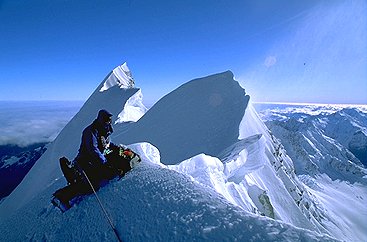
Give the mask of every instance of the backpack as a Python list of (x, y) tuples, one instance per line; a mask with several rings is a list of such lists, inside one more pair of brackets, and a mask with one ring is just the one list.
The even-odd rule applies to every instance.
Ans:
[(122, 176), (125, 174), (137, 165), (141, 160), (140, 156), (136, 153), (131, 150), (131, 149), (121, 146), (111, 145), (110, 149), (109, 149), (105, 152), (105, 156), (107, 160), (107, 161), (106, 165), (110, 167), (115, 173), (115, 175)]

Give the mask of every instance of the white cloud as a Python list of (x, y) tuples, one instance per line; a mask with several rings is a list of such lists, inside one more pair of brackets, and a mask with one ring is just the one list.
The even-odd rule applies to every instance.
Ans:
[(81, 105), (80, 101), (76, 103), (72, 102), (0, 102), (0, 120), (2, 127), (0, 130), (0, 145), (17, 145), (22, 147), (37, 143), (50, 142), (54, 140), (58, 134), (69, 121), (77, 112)]

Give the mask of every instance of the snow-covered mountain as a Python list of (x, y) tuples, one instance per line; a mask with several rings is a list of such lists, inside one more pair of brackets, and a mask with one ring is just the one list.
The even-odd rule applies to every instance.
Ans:
[[(367, 105), (321, 105), (257, 104), (256, 107), (261, 117), (272, 132), (273, 139), (281, 142), (280, 149), (292, 158), (298, 176), (324, 203), (332, 204), (332, 209), (328, 208), (331, 220), (339, 227), (339, 232), (350, 234), (348, 238), (352, 241), (356, 240), (363, 241), (367, 238), (365, 226), (359, 226), (367, 221), (367, 211), (364, 200), (367, 193), (366, 185), (367, 171), (365, 164), (366, 151)], [(354, 224), (349, 232), (340, 222)], [(360, 231), (360, 237), (351, 239), (357, 231)]]
[[(357, 107), (351, 107), (335, 109), (331, 109), (325, 106), (313, 107), (309, 106), (303, 108), (303, 112), (301, 113), (294, 110), (290, 112), (284, 109), (271, 109), (265, 113), (263, 119), (268, 119), (266, 124), (275, 136), (280, 139), (287, 152), (294, 162), (297, 174), (303, 174), (316, 175), (322, 173), (326, 173), (330, 178), (346, 180), (352, 182), (358, 181), (362, 183), (366, 181), (363, 177), (367, 175), (365, 168), (367, 164), (367, 113)], [(317, 113), (315, 109), (319, 109)]]
[(46, 144), (35, 144), (22, 148), (22, 147), (7, 145), (0, 146), (0, 200), (9, 195), (13, 190), (17, 186), (32, 167), (45, 151), (46, 149)]
[[(363, 202), (367, 197), (365, 187), (356, 185), (360, 192), (358, 199), (352, 198), (348, 200), (355, 202), (352, 209), (348, 204), (334, 204), (335, 197), (329, 198), (330, 194), (341, 197), (336, 190), (324, 192), (316, 190), (302, 182), (295, 173), (293, 162), (277, 139), (270, 133), (249, 102), (249, 97), (235, 80), (229, 71), (191, 81), (183, 85), (161, 99), (147, 112), (142, 103), (142, 91), (131, 86), (132, 77), (126, 65), (118, 68), (119, 76), (112, 71), (91, 96), (79, 112), (67, 125), (11, 195), (0, 204), (1, 228), (0, 240), (25, 241), (109, 241), (115, 239), (93, 196), (86, 197), (63, 215), (50, 204), (51, 193), (66, 184), (58, 165), (58, 158), (63, 155), (72, 158), (76, 155), (82, 130), (94, 119), (99, 109), (104, 108), (114, 114), (114, 133), (112, 138), (115, 143), (127, 144), (141, 155), (143, 162), (122, 179), (113, 181), (98, 192), (106, 206), (123, 241), (186, 241), (190, 240), (241, 241), (331, 241), (335, 239), (355, 241), (363, 241), (366, 237), (366, 209)], [(326, 186), (324, 182), (313, 186)]]

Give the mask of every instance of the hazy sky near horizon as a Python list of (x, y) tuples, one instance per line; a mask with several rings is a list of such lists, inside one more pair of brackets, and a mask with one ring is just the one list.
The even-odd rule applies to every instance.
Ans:
[(141, 88), (146, 102), (153, 102), (182, 84), (192, 79), (230, 70), (254, 101), (281, 102), (353, 103), (367, 104), (367, 2), (362, 0), (348, 1), (337, 0), (281, 1), (262, 0), (258, 1), (240, 0), (236, 1), (218, 0), (152, 1), (126, 0), (91, 0), (87, 1), (55, 0), (51, 1), (41, 0), (0, 0), (0, 79), (1, 85), (0, 100), (86, 100), (105, 77), (112, 69), (126, 61), (133, 74), (137, 86)]
[(59, 133), (79, 110), (83, 103), (79, 101), (24, 101), (20, 102), (8, 101), (0, 101), (0, 122), (3, 126), (0, 130), (0, 146), (5, 145), (16, 145), (22, 147), (38, 143), (48, 143), (53, 141)]

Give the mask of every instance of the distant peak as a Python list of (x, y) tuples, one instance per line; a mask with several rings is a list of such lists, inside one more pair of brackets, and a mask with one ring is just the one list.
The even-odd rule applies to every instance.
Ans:
[(134, 80), (132, 76), (131, 72), (128, 67), (126, 62), (121, 65), (116, 67), (105, 80), (103, 85), (99, 92), (101, 92), (105, 91), (112, 87), (116, 85), (120, 86), (120, 88), (133, 88), (135, 84)]
[(206, 78), (210, 76), (215, 77), (219, 76), (224, 79), (233, 80), (234, 76), (235, 75), (231, 72), (233, 71), (228, 70), (226, 71), (210, 75), (206, 77), (203, 78)]

